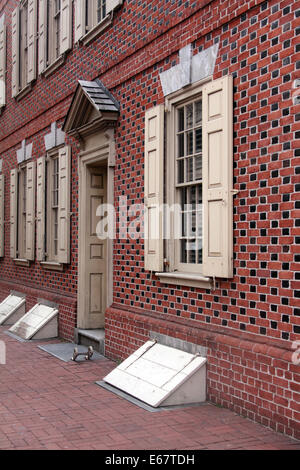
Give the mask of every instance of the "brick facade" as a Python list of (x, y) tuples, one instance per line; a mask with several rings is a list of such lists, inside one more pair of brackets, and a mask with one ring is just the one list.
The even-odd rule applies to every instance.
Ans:
[(80, 143), (74, 138), (66, 137), (66, 142), (72, 146), (71, 263), (61, 272), (45, 271), (37, 260), (28, 267), (17, 267), (9, 253), (10, 170), (17, 166), (16, 152), (24, 139), (33, 145), (32, 155), (34, 160), (45, 153), (44, 138), (55, 121), (61, 127), (79, 79), (90, 80), (99, 77), (120, 104), (120, 115), (115, 133), (116, 155), (114, 190), (115, 202), (121, 196), (127, 196), (129, 205), (143, 202), (144, 168), (144, 110), (164, 101), (159, 74), (178, 63), (178, 50), (192, 43), (194, 55), (218, 42), (219, 46), (213, 79), (229, 74), (234, 76), (234, 187), (240, 191), (234, 199), (234, 277), (229, 280), (221, 280), (214, 291), (163, 284), (143, 268), (143, 240), (114, 240), (113, 305), (106, 310), (106, 355), (113, 359), (124, 358), (148, 339), (151, 330), (174, 336), (208, 347), (208, 399), (286, 434), (300, 438), (299, 381), (299, 366), (292, 363), (293, 343), (300, 340), (299, 292), (297, 270), (299, 235), (297, 192), (299, 188), (299, 107), (293, 99), (296, 92), (294, 84), (299, 75), (299, 11), (296, 0), (238, 1), (203, 0), (196, 2), (153, 1), (149, 2), (126, 1), (114, 15), (113, 24), (88, 46), (74, 46), (67, 56), (65, 63), (47, 78), (38, 78), (29, 94), (18, 101), (11, 98), (11, 14), (18, 1), (0, 1), (0, 16), (4, 13), (7, 26), (7, 103), (0, 116), (0, 156), (3, 160), (2, 172), (5, 176), (5, 257), (0, 260), (0, 300), (4, 299), (11, 289), (26, 293), (29, 308), (41, 297), (59, 304), (60, 336), (71, 340), (76, 322), (78, 243), (78, 175), (77, 165)]

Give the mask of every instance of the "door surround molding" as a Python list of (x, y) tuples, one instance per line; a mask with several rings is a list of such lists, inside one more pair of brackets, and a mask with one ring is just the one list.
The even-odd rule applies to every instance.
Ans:
[[(107, 204), (114, 204), (114, 177), (115, 151), (114, 128), (110, 128), (85, 137), (84, 142), (80, 141), (82, 150), (79, 154), (78, 163), (79, 186), (78, 195), (78, 288), (77, 327), (85, 329), (85, 312), (83, 307), (84, 303), (85, 289), (85, 260), (86, 228), (84, 212), (86, 207), (87, 188), (86, 184), (87, 178), (88, 166), (99, 165), (106, 167), (107, 177)], [(106, 276), (106, 308), (112, 304), (113, 300), (113, 240), (108, 238), (107, 243)]]

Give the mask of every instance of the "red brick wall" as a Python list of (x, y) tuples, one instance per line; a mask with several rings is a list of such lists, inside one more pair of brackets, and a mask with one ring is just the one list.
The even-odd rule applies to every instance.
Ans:
[(74, 341), (74, 329), (76, 325), (77, 305), (76, 299), (70, 296), (59, 294), (55, 294), (49, 289), (42, 289), (44, 290), (28, 287), (23, 284), (2, 281), (0, 278), (0, 303), (13, 291), (22, 293), (26, 295), (26, 311), (28, 312), (32, 307), (38, 303), (38, 299), (56, 303), (59, 311), (59, 318), (58, 333), (59, 337), (64, 338), (70, 341)]
[[(30, 306), (40, 296), (52, 301), (60, 296), (60, 335), (71, 340), (76, 322), (78, 214), (78, 179), (77, 166), (79, 142), (72, 139), (72, 178), (71, 263), (63, 273), (44, 271), (36, 261), (29, 268), (17, 267), (9, 256), (9, 190), (10, 170), (17, 166), (16, 151), (26, 137), (26, 144), (33, 143), (33, 159), (44, 153), (44, 135), (50, 132), (50, 126), (53, 121), (63, 122), (78, 80), (100, 78), (120, 103), (121, 111), (115, 135), (116, 139), (115, 200), (127, 194), (129, 203), (143, 203), (144, 110), (164, 101), (158, 73), (177, 63), (179, 49), (192, 43), (195, 54), (219, 41), (219, 48), (214, 79), (230, 72), (234, 77), (234, 185), (240, 192), (234, 199), (234, 278), (224, 282), (213, 292), (201, 289), (163, 285), (143, 269), (143, 240), (116, 240), (114, 244), (114, 305), (118, 306), (119, 321), (108, 311), (106, 331), (107, 352), (110, 357), (124, 357), (147, 338), (153, 315), (160, 315), (160, 328), (172, 336), (177, 335), (177, 328), (192, 328), (198, 343), (200, 330), (212, 335), (209, 360), (209, 398), (291, 434), (299, 427), (299, 410), (292, 408), (297, 401), (297, 367), (286, 359), (275, 369), (289, 382), (281, 387), (264, 379), (268, 372), (274, 378), (275, 357), (271, 350), (266, 353), (270, 365), (263, 362), (264, 353), (253, 348), (273, 345), (285, 355), (292, 351), (292, 342), (300, 338), (299, 292), (297, 271), (299, 232), (297, 193), (299, 189), (299, 106), (293, 104), (293, 82), (299, 75), (299, 12), (297, 0), (204, 1), (167, 4), (160, 1), (138, 2), (126, 1), (116, 14), (113, 25), (88, 46), (74, 47), (67, 57), (66, 63), (48, 78), (38, 78), (30, 93), (18, 102), (11, 98), (11, 26), (7, 31), (7, 104), (0, 117), (0, 154), (6, 179), (5, 194), (6, 199), (5, 256), (0, 262), (0, 301), (6, 296), (10, 288), (27, 292)], [(0, 14), (5, 13), (8, 26), (17, 0), (2, 1), (0, 5)], [(236, 354), (237, 346), (228, 343), (232, 337), (251, 342), (251, 350), (244, 343), (239, 347), (243, 354), (255, 354), (251, 360)], [(275, 403), (282, 392), (286, 404)], [(293, 381), (288, 378), (291, 373), (295, 373)], [(225, 367), (226, 360), (232, 370)]]
[(214, 403), (231, 409), (237, 413), (278, 431), (300, 439), (300, 409), (299, 405), (300, 391), (300, 383), (299, 365), (293, 364), (292, 353), (286, 350), (280, 342), (275, 345), (270, 341), (264, 342), (256, 341), (251, 335), (245, 340), (233, 332), (202, 328), (193, 321), (188, 325), (181, 322), (172, 320), (168, 322), (161, 316), (146, 312), (135, 313), (115, 307), (110, 307), (107, 312), (106, 319), (106, 345), (105, 354), (109, 357), (116, 359), (124, 359), (149, 339), (150, 332), (155, 332), (184, 340), (207, 348), (207, 399)]

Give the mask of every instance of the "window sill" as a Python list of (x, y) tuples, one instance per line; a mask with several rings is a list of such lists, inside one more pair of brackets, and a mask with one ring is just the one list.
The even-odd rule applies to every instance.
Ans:
[(24, 267), (28, 267), (30, 266), (30, 262), (29, 260), (16, 258), (13, 260), (16, 265)]
[(64, 64), (66, 60), (66, 55), (65, 53), (61, 55), (54, 61), (54, 62), (47, 66), (47, 68), (43, 71), (41, 72), (41, 76), (46, 78), (48, 77), (57, 70), (60, 66)]
[(194, 287), (198, 287), (208, 289), (212, 288), (212, 280), (209, 278), (202, 275), (193, 273), (173, 272), (157, 272), (156, 275), (162, 283), (180, 285)]
[(112, 14), (108, 14), (102, 21), (89, 31), (81, 38), (79, 39), (78, 43), (81, 45), (87, 46), (88, 45), (102, 33), (105, 29), (111, 25), (113, 21), (113, 17)]
[(55, 262), (51, 262), (47, 261), (45, 262), (41, 262), (41, 266), (46, 270), (58, 271), (62, 272), (64, 267), (65, 266), (61, 263)]
[(14, 98), (18, 101), (19, 101), (23, 98), (28, 94), (29, 94), (32, 89), (32, 83), (30, 83), (17, 93)]

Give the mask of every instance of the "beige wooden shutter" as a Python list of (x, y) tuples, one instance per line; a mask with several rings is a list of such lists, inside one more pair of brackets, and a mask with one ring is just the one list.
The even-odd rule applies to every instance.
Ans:
[(45, 157), (40, 157), (37, 161), (37, 260), (42, 262), (45, 258), (45, 192), (46, 162)]
[(32, 82), (36, 77), (36, 40), (37, 18), (37, 0), (28, 0), (28, 15), (27, 30), (28, 52), (28, 60), (27, 81), (28, 83)]
[(86, 21), (85, 17), (86, 5), (86, 0), (75, 0), (74, 8), (75, 8), (75, 42), (77, 42), (86, 32)]
[(72, 48), (72, 0), (61, 0), (61, 15), (60, 48), (60, 54), (61, 54)]
[(0, 257), (4, 257), (4, 216), (5, 190), (5, 186), (4, 181), (5, 183), (5, 179), (4, 174), (0, 175)]
[(1, 15), (3, 16), (0, 19), (0, 108), (6, 104), (6, 32), (5, 19), (5, 15)]
[(47, 28), (47, 0), (39, 0), (39, 18), (38, 25), (39, 23), (38, 57), (38, 73), (41, 74), (46, 67), (46, 56), (47, 38), (46, 34)]
[(11, 258), (15, 259), (17, 255), (17, 230), (18, 216), (17, 212), (18, 204), (18, 169), (12, 169), (10, 175), (11, 173), (10, 180), (10, 254)]
[(36, 189), (35, 180), (35, 162), (27, 163), (26, 180), (26, 260), (34, 260), (35, 234), (35, 187)]
[(159, 105), (145, 112), (145, 160), (144, 164), (145, 182), (145, 212), (144, 216), (145, 250), (144, 258), (145, 260), (145, 269), (153, 271), (162, 271), (163, 267), (163, 214), (162, 210), (163, 200), (164, 168), (163, 163), (164, 141), (164, 105)]
[(106, 14), (108, 14), (109, 13), (120, 5), (122, 4), (122, 0), (107, 0), (106, 3)]
[(59, 150), (59, 198), (58, 221), (58, 261), (61, 263), (70, 263), (70, 191), (71, 169), (71, 151), (69, 146), (65, 146)]
[(233, 207), (232, 200), (233, 194), (232, 190), (233, 174), (233, 91), (232, 76), (229, 75), (209, 83), (203, 89), (203, 217), (204, 231), (203, 254), (203, 274), (207, 276), (230, 278), (233, 274)]
[(12, 97), (16, 96), (19, 90), (19, 6), (12, 12)]

